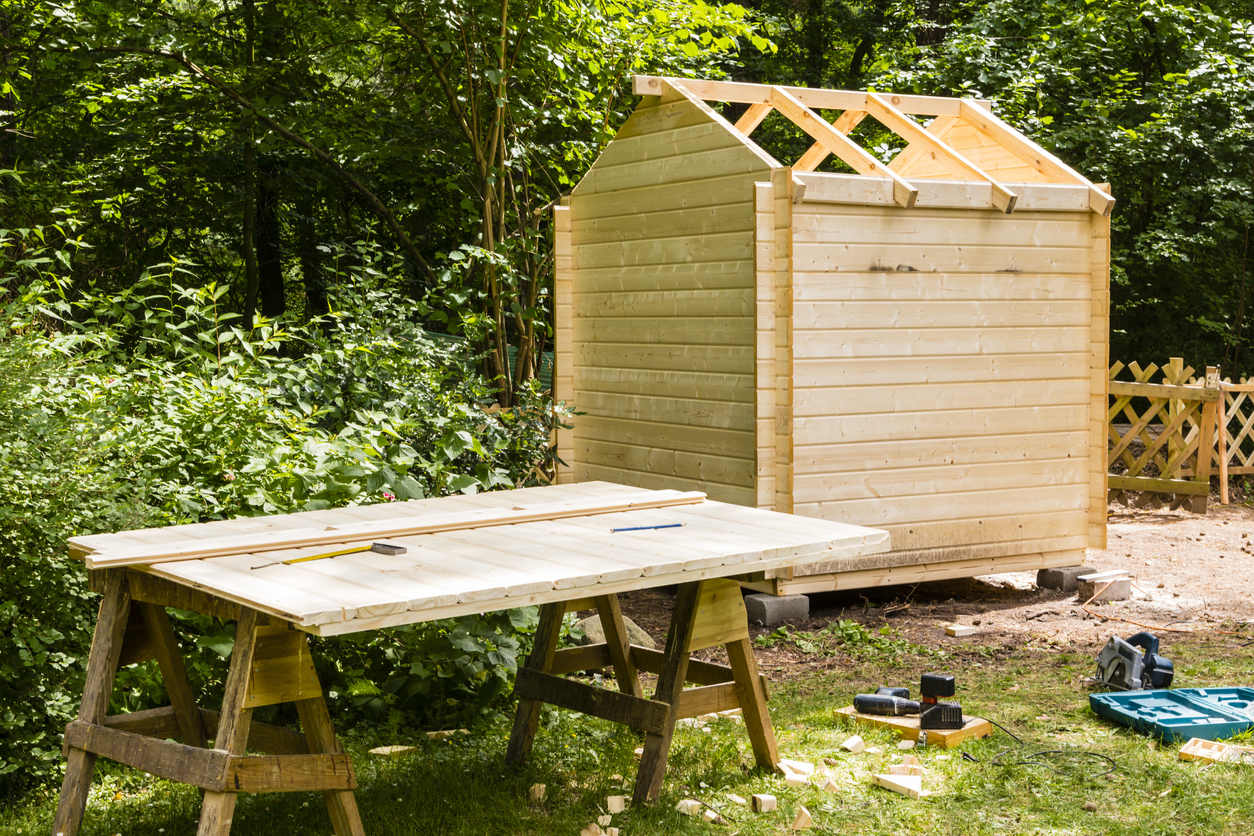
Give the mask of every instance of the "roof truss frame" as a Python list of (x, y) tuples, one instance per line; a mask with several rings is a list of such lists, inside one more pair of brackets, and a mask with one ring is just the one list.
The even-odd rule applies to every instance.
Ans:
[[(773, 109), (779, 111), (816, 141), (793, 167), (794, 171), (813, 171), (831, 152), (861, 175), (890, 179), (896, 204), (905, 208), (914, 206), (919, 190), (889, 165), (882, 164), (847, 136), (868, 114), (911, 144), (904, 150), (931, 154), (959, 177), (991, 186), (993, 206), (1007, 214), (1014, 211), (1018, 196), (950, 146), (907, 114), (938, 117), (938, 125), (962, 120), (1041, 174), (1050, 183), (1086, 187), (1091, 211), (1107, 217), (1113, 212), (1114, 198), (993, 114), (984, 100), (806, 88), (711, 80), (634, 76), (633, 91), (638, 95), (669, 95), (702, 102), (714, 101), (749, 104), (749, 109), (732, 127), (747, 139)], [(815, 110), (840, 110), (844, 112), (833, 124), (826, 121)]]

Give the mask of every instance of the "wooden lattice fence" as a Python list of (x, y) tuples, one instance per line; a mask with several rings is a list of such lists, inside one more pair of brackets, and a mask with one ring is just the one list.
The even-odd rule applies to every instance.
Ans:
[(1229, 475), (1254, 474), (1254, 381), (1242, 377), (1239, 383), (1234, 384), (1229, 380), (1222, 381), (1220, 385), (1223, 395), (1219, 403), (1218, 424), (1221, 432), (1217, 433), (1221, 504), (1229, 504)]
[[(1159, 366), (1116, 363), (1110, 367), (1108, 425), (1108, 485), (1111, 501), (1134, 502), (1125, 492), (1140, 492), (1135, 504), (1139, 507), (1161, 507), (1165, 498), (1172, 508), (1184, 507), (1195, 513), (1205, 513), (1209, 492), (1209, 479), (1216, 457), (1221, 460), (1221, 474), (1225, 465), (1215, 449), (1221, 393), (1218, 368), (1208, 367), (1202, 382), (1190, 382), (1195, 370), (1174, 357), (1162, 370), (1162, 383), (1151, 382)], [(1131, 373), (1132, 381), (1115, 380), (1125, 368)]]

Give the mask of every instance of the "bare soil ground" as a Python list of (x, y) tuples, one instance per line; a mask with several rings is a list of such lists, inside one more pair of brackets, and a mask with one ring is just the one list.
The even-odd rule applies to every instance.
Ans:
[[(1223, 641), (1247, 641), (1254, 637), (1254, 507), (1211, 503), (1207, 515), (1167, 510), (1143, 511), (1112, 504), (1109, 509), (1108, 549), (1087, 551), (1086, 565), (1096, 570), (1127, 569), (1135, 582), (1132, 600), (1086, 607), (1082, 598), (1036, 587), (1034, 571), (811, 596), (811, 619), (790, 625), (799, 630), (819, 630), (837, 618), (851, 619), (873, 628), (891, 625), (895, 634), (925, 646), (942, 647), (961, 655), (976, 648), (995, 657), (1025, 648), (1091, 650), (1094, 655), (1112, 634), (1126, 636), (1146, 628), (1159, 635), (1167, 652), (1176, 631), (1208, 633)], [(670, 590), (644, 590), (622, 596), (622, 610), (660, 643), (664, 643), (673, 598)], [(759, 664), (775, 677), (790, 678), (839, 664), (836, 660), (818, 661), (787, 645), (758, 650)], [(974, 625), (979, 632), (963, 638), (945, 636), (945, 626), (953, 623)], [(755, 637), (770, 630), (754, 628)]]

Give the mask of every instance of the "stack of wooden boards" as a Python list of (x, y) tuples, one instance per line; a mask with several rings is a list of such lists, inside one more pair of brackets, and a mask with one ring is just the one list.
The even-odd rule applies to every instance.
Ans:
[[(887, 550), (889, 536), (881, 531), (826, 521), (801, 519), (709, 501), (702, 493), (645, 490), (594, 482), (520, 490), (81, 537), (70, 540), (72, 553), (93, 568), (144, 567), (137, 584), (163, 579), (276, 616), (314, 634), (329, 635), (719, 577), (760, 577), (763, 571), (838, 555), (849, 558)], [(391, 556), (365, 552), (287, 565), (282, 561), (383, 539), (406, 546), (407, 554)]]

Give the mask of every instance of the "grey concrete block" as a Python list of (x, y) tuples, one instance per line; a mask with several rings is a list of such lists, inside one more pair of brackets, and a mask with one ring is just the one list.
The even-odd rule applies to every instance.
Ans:
[[(584, 632), (584, 638), (576, 642), (581, 645), (588, 645), (605, 643), (606, 639), (600, 620), (599, 615), (595, 615), (577, 622), (576, 627)], [(647, 633), (628, 617), (624, 616), (623, 621), (630, 643), (652, 649), (657, 649), (657, 644)]]
[(1078, 576), (1091, 573), (1097, 570), (1083, 566), (1072, 566), (1068, 567), (1038, 569), (1036, 581), (1038, 587), (1058, 590), (1065, 593), (1075, 592), (1078, 588)]
[(1102, 590), (1096, 602), (1127, 600), (1131, 598), (1132, 590), (1132, 580), (1126, 577), (1113, 581), (1087, 581), (1079, 583), (1079, 599), (1083, 602), (1088, 601), (1098, 590)]
[(770, 627), (786, 622), (807, 619), (809, 615), (809, 598), (805, 595), (774, 596), (765, 594), (750, 594), (744, 599), (748, 621), (752, 624), (759, 624)]

